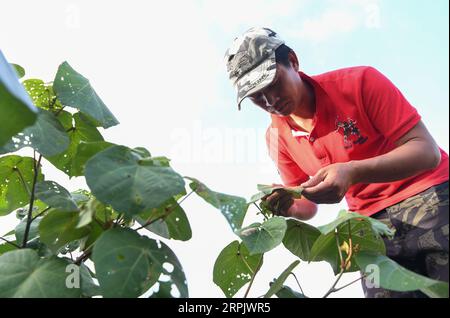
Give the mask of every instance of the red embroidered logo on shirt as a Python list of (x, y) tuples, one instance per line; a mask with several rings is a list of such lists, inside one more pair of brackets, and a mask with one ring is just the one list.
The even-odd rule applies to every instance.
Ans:
[(362, 136), (360, 131), (358, 127), (356, 125), (356, 121), (350, 118), (347, 119), (347, 121), (339, 121), (339, 116), (337, 116), (336, 121), (336, 131), (339, 131), (339, 129), (343, 129), (344, 139), (344, 147), (347, 148), (351, 148), (353, 144), (363, 144), (368, 138), (369, 137)]

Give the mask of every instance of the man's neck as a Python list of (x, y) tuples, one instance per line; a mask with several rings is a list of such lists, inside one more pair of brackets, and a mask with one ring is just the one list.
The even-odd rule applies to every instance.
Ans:
[(314, 88), (311, 84), (304, 80), (303, 81), (302, 90), (301, 94), (303, 97), (300, 103), (294, 112), (290, 115), (288, 119), (291, 125), (296, 129), (305, 131), (309, 132), (312, 130), (313, 120), (316, 111), (315, 98)]

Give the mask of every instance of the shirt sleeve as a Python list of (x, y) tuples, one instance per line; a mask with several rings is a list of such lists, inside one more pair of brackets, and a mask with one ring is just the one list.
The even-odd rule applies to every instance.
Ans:
[(282, 181), (285, 186), (297, 186), (306, 181), (309, 180), (309, 177), (298, 165), (282, 148), (280, 140), (278, 139), (278, 135), (271, 135), (271, 131), (270, 126), (266, 134), (266, 141), (268, 149), (269, 155), (275, 164)]
[(416, 110), (406, 99), (397, 87), (384, 75), (374, 68), (368, 67), (364, 72), (362, 79), (362, 101), (364, 109), (370, 120), (376, 129), (388, 139), (395, 142), (410, 130), (420, 121), (421, 117)]

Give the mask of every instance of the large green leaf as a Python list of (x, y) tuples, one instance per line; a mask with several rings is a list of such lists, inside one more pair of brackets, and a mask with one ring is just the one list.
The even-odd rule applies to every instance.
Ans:
[[(354, 258), (360, 252), (365, 251), (369, 251), (382, 254), (385, 254), (385, 247), (384, 242), (380, 236), (374, 230), (370, 223), (363, 219), (351, 219), (337, 226), (339, 245), (348, 244), (351, 235), (352, 241), (353, 252), (350, 261), (351, 262), (349, 268), (345, 271), (350, 272), (360, 270)], [(329, 233), (320, 235), (312, 246), (310, 253), (310, 261), (327, 261), (332, 267), (335, 274), (340, 273), (340, 259), (336, 239), (336, 235), (333, 231)], [(344, 260), (347, 256), (346, 251), (342, 251)], [(350, 222), (350, 235), (349, 233), (349, 227), (347, 222)]]
[(223, 249), (217, 258), (214, 265), (213, 278), (214, 283), (219, 286), (224, 293), (226, 297), (233, 297), (244, 285), (250, 281), (253, 276), (257, 273), (262, 264), (263, 258), (263, 254), (250, 255), (248, 250), (245, 245), (237, 241), (233, 241)]
[(28, 127), (16, 135), (7, 143), (2, 147), (0, 147), (0, 154), (14, 152), (24, 147), (31, 147), (46, 157), (55, 155), (62, 152), (68, 148), (70, 140), (62, 125), (53, 114), (45, 110), (41, 110), (34, 125)]
[(81, 263), (80, 267), (80, 282), (81, 292), (83, 297), (91, 297), (101, 295), (101, 291), (99, 286), (94, 282), (91, 274), (89, 269), (88, 268), (85, 264)]
[(86, 162), (92, 157), (99, 152), (116, 144), (104, 141), (88, 142), (81, 140), (77, 147), (73, 159), (70, 171), (72, 176), (80, 176), (84, 175), (84, 170)]
[(90, 84), (88, 79), (84, 77), (73, 69), (67, 62), (63, 62), (59, 67), (55, 78), (53, 86), (58, 98), (63, 105), (76, 108), (95, 119), (105, 128), (113, 126), (119, 123), (100, 98)]
[(262, 223), (254, 223), (235, 232), (241, 238), (248, 249), (251, 255), (268, 252), (279, 245), (282, 241), (286, 231), (287, 227), (285, 218), (281, 217), (273, 217)]
[(33, 125), (37, 117), (37, 110), (30, 99), (30, 98), (19, 81), (16, 72), (12, 66), (8, 63), (0, 50), (0, 148), (15, 135), (24, 129), (25, 127)]
[(357, 213), (344, 210), (341, 210), (338, 215), (336, 219), (330, 223), (319, 227), (318, 228), (323, 234), (327, 234), (333, 232), (337, 227), (346, 222), (353, 219), (359, 220), (363, 220), (369, 223), (371, 226), (375, 235), (380, 236), (392, 237), (394, 232), (390, 229), (383, 223), (376, 219), (361, 215)]
[(264, 298), (270, 298), (283, 288), (283, 285), (286, 280), (292, 271), (300, 262), (299, 260), (296, 260), (287, 267), (274, 282), (264, 296)]
[(78, 208), (70, 193), (63, 187), (57, 183), (53, 181), (41, 181), (36, 184), (35, 190), (35, 194), (36, 198), (37, 198), (51, 207), (63, 211), (78, 211)]
[(378, 274), (373, 271), (375, 265), (379, 273), (379, 281), (380, 287), (391, 290), (399, 291), (403, 292), (408, 291), (420, 290), (431, 297), (440, 298), (449, 298), (449, 287), (448, 283), (431, 279), (413, 272), (401, 266), (386, 256), (374, 253), (366, 252), (361, 252), (356, 257), (356, 261), (363, 272), (369, 275), (374, 275)]
[(58, 116), (65, 129), (68, 130), (68, 134), (70, 139), (70, 145), (65, 151), (55, 156), (46, 158), (56, 167), (67, 174), (70, 177), (79, 175), (79, 167), (76, 163), (78, 154), (78, 147), (81, 142), (94, 142), (103, 141), (103, 137), (97, 129), (91, 119), (81, 113), (69, 114), (71, 113), (63, 112)]
[[(0, 216), (8, 214), (14, 210), (23, 206), (30, 201), (30, 191), (32, 187), (34, 163), (34, 159), (27, 157), (23, 157), (15, 155), (8, 155), (10, 156), (0, 157)], [(41, 181), (44, 177), (39, 168), (37, 181)], [(21, 177), (21, 175), (23, 178), (23, 182)]]
[(153, 223), (145, 227), (148, 230), (165, 238), (186, 241), (192, 237), (192, 231), (187, 217), (184, 211), (174, 198), (171, 198), (160, 207), (153, 209), (148, 212), (141, 213), (136, 218), (136, 220), (139, 224), (144, 225), (148, 222), (154, 221)]
[(88, 226), (77, 228), (79, 220), (79, 212), (64, 212), (56, 210), (52, 210), (43, 218), (39, 225), (40, 239), (55, 253), (61, 248), (67, 244), (87, 236), (90, 232), (90, 227)]
[(114, 228), (103, 233), (96, 243), (93, 250), (93, 260), (95, 264), (96, 274), (104, 297), (137, 297), (141, 295), (157, 282), (161, 274), (167, 275), (178, 290), (181, 297), (188, 297), (188, 291), (184, 273), (178, 260), (171, 250), (163, 243), (141, 236), (131, 229), (119, 228)]
[(220, 210), (225, 217), (234, 232), (235, 231), (241, 228), (248, 206), (246, 202), (245, 198), (225, 194), (212, 191), (205, 185), (198, 180), (194, 178), (186, 178), (192, 181), (189, 185), (192, 190), (195, 190), (196, 193), (208, 203)]
[(48, 259), (41, 259), (35, 251), (28, 249), (23, 249), (8, 252), (0, 256), (0, 297), (15, 297), (20, 298), (24, 297), (39, 298), (51, 298), (80, 297), (80, 288), (67, 288), (66, 281), (68, 274), (66, 271), (67, 265), (70, 265), (68, 261), (60, 258), (52, 257)]
[(123, 213), (128, 216), (132, 216), (141, 212), (158, 207), (170, 198), (179, 193), (185, 191), (183, 178), (169, 167), (160, 165), (159, 161), (153, 161), (152, 157), (143, 157), (141, 152), (122, 146), (113, 146), (98, 153), (87, 162), (85, 167), (86, 181), (93, 194), (101, 201), (112, 206), (115, 210)]
[[(3, 253), (4, 254), (7, 252), (12, 251), (17, 249), (17, 247), (9, 243), (4, 242), (3, 244), (0, 244), (0, 257)], [(17, 243), (15, 242), (10, 242), (13, 243)]]
[(293, 219), (287, 219), (287, 229), (283, 241), (284, 246), (292, 253), (301, 259), (305, 261), (310, 261), (310, 252), (313, 245), (317, 239), (321, 234), (319, 230), (313, 226), (303, 222)]

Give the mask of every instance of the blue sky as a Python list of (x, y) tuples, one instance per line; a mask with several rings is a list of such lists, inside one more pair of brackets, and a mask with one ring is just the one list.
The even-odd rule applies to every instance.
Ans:
[[(145, 1), (81, 0), (41, 1), (9, 0), (0, 3), (0, 46), (7, 59), (25, 67), (28, 78), (38, 77), (51, 82), (59, 64), (65, 60), (90, 80), (93, 87), (122, 124), (102, 132), (107, 140), (132, 147), (141, 146), (148, 148), (153, 155), (165, 155), (172, 158), (172, 164), (181, 174), (198, 178), (217, 191), (249, 197), (256, 192), (256, 184), (278, 182), (278, 175), (265, 150), (264, 133), (270, 117), (249, 102), (244, 102), (242, 112), (237, 111), (235, 93), (226, 76), (223, 54), (234, 37), (253, 26), (267, 26), (276, 31), (297, 52), (303, 72), (312, 75), (348, 66), (369, 65), (376, 67), (395, 83), (423, 117), (425, 123), (441, 147), (448, 152), (449, 146), (448, 133), (449, 93), (448, 0), (289, 0), (259, 1), (253, 0), (205, 1)], [(193, 297), (223, 297), (222, 292), (212, 283), (212, 270), (215, 259), (223, 247), (237, 238), (230, 230), (222, 215), (199, 199), (192, 196), (182, 204), (192, 225), (193, 237), (189, 242), (165, 242), (175, 251), (184, 267)], [(320, 263), (299, 265), (297, 274), (306, 293), (314, 297), (322, 296), (330, 286), (334, 278), (328, 264)], [(265, 263), (255, 282), (251, 296), (259, 296), (267, 290), (269, 282), (296, 258), (281, 247), (266, 254)], [(48, 179), (56, 181), (71, 190), (86, 186), (82, 178), (70, 179), (48, 165), (43, 168)], [(314, 226), (330, 222), (346, 204), (342, 202), (336, 205), (321, 205), (317, 216), (310, 221)], [(361, 286), (353, 285), (336, 294), (341, 297), (362, 297)], [(0, 218), (0, 234), (17, 222), (12, 216)], [(245, 225), (259, 220), (252, 210), (245, 220)], [(342, 282), (348, 282), (358, 276), (349, 273)], [(295, 282), (288, 281), (288, 285), (296, 289)]]

